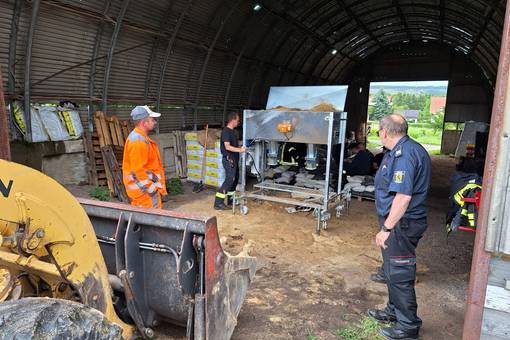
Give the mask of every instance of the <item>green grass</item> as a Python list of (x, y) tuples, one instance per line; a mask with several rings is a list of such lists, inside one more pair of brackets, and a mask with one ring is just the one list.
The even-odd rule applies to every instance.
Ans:
[(427, 153), (429, 153), (429, 155), (441, 155), (441, 151), (439, 150), (431, 150)]
[(317, 336), (310, 334), (308, 334), (306, 338), (306, 340), (318, 340)]
[(383, 340), (384, 338), (378, 333), (378, 329), (382, 326), (373, 318), (365, 317), (360, 321), (356, 324), (352, 325), (348, 327), (339, 329), (334, 332), (334, 334), (338, 339), (347, 340)]
[[(441, 143), (442, 132), (439, 130), (435, 130), (430, 127), (423, 127), (424, 124), (420, 123), (416, 124), (417, 125), (410, 123), (409, 128), (408, 135), (419, 143), (423, 144), (436, 145), (440, 145)], [(377, 134), (379, 128), (378, 124), (374, 122), (370, 122), (371, 128), (370, 134), (366, 137), (370, 143), (379, 143)]]

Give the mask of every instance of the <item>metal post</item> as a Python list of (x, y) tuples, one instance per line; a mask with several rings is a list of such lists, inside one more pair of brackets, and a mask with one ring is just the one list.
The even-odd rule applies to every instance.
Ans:
[(510, 93), (509, 80), (510, 64), (510, 1), (507, 0), (505, 20), (502, 35), (498, 71), (489, 136), (488, 151), (485, 163), (485, 170), (483, 178), (483, 188), (478, 219), (478, 223), (474, 247), (467, 302), (464, 320), (463, 340), (471, 340), (480, 339), (488, 278), (491, 254), (485, 250), (488, 222), (492, 193), (494, 189), (493, 185), (499, 148), (499, 142), (502, 138), (504, 116), (510, 112), (505, 112)]
[(120, 9), (112, 36), (107, 59), (105, 67), (105, 71), (103, 89), (102, 108), (103, 112), (107, 113), (107, 102), (108, 88), (112, 63), (114, 50), (116, 45), (118, 36), (120, 31), (122, 22), (126, 12), (129, 5), (130, 0), (123, 0), (121, 9)]
[(7, 73), (8, 85), (7, 90), (10, 95), (14, 95), (15, 91), (15, 72), (16, 54), (18, 34), (18, 30), (21, 10), (23, 4), (23, 0), (16, 0), (11, 23), (11, 29), (9, 43), (9, 49), (8, 66)]
[[(241, 194), (242, 197), (245, 192), (246, 182), (246, 152), (241, 154)], [(247, 145), (246, 138), (246, 110), (244, 110), (243, 115), (243, 130), (242, 145), (245, 146)]]
[[(92, 114), (94, 103), (93, 105), (92, 98), (94, 95), (95, 76), (99, 50), (104, 30), (105, 22), (101, 21), (98, 28), (95, 39), (95, 44), (93, 49), (92, 58), (92, 62), (89, 74), (89, 87), (88, 91), (90, 100), (89, 103), (87, 113), (88, 124), (89, 132), (93, 133), (93, 114)], [(111, 4), (111, 0), (107, 0), (104, 5), (103, 12), (103, 16), (107, 16)]]
[(331, 161), (332, 144), (333, 138), (333, 129), (334, 117), (334, 113), (330, 112), (328, 118), (329, 118), (328, 137), (327, 151), (326, 162), (326, 173), (324, 193), (323, 204), (323, 210), (328, 210), (329, 194), (330, 171)]
[(9, 139), (8, 115), (5, 103), (4, 96), (3, 81), (1, 65), (0, 66), (0, 159), (9, 160), (11, 159)]
[(226, 114), (228, 105), (229, 95), (230, 97), (231, 86), (238, 68), (242, 55), (244, 54), (245, 48), (248, 44), (245, 44), (237, 57), (231, 73), (230, 76), (225, 94), (223, 109), (222, 122), (222, 126), (224, 126), (226, 118)]
[(343, 163), (345, 148), (345, 135), (347, 120), (347, 113), (343, 112), (341, 112), (340, 119), (340, 128), (339, 126), (340, 131), (339, 138), (339, 144), (341, 147), (338, 167), (339, 171), (338, 180), (337, 190), (337, 194), (340, 194), (342, 187), (343, 164)]
[(171, 38), (168, 43), (163, 63), (161, 69), (159, 77), (157, 93), (156, 106), (156, 111), (159, 112), (160, 108), (162, 88), (168, 62), (170, 58), (170, 55), (173, 49), (174, 43), (183, 21), (189, 10), (192, 6), (193, 0), (189, 0), (185, 8), (181, 14), (175, 27), (172, 34)]
[(30, 107), (31, 99), (30, 101), (31, 78), (31, 59), (33, 42), (33, 38), (38, 17), (39, 14), (40, 0), (32, 0), (32, 6), (31, 19), (27, 35), (25, 55), (25, 66), (24, 89), (24, 114), (26, 126), (26, 141), (31, 143), (32, 139), (31, 112)]

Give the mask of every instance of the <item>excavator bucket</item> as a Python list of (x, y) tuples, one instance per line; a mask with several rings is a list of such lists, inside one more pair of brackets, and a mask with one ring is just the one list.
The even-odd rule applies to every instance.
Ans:
[(113, 287), (125, 296), (127, 311), (143, 335), (151, 335), (152, 328), (163, 322), (179, 325), (187, 328), (188, 339), (229, 339), (237, 323), (237, 317), (251, 281), (256, 271), (256, 259), (248, 256), (232, 256), (224, 252), (219, 241), (216, 218), (201, 217), (164, 210), (139, 208), (121, 204), (78, 199), (91, 221), (104, 258)]
[[(42, 313), (48, 305), (58, 304), (74, 310), (78, 306), (101, 312), (96, 319), (100, 330), (104, 330), (102, 317), (119, 329), (126, 340), (137, 330), (145, 338), (153, 337), (158, 325), (166, 323), (182, 326), (186, 331), (188, 339), (205, 340), (229, 339), (235, 327), (238, 314), (256, 269), (256, 259), (248, 256), (231, 256), (223, 251), (220, 245), (215, 217), (202, 217), (162, 210), (136, 208), (129, 205), (77, 199), (56, 181), (31, 168), (0, 159), (0, 306), (11, 310), (24, 306), (32, 310), (32, 324), (38, 326), (36, 313)], [(85, 331), (92, 321), (83, 313), (84, 329), (76, 332)], [(1, 324), (0, 337), (13, 329)], [(23, 299), (28, 297), (41, 297), (37, 300)], [(116, 329), (111, 334), (120, 334)]]

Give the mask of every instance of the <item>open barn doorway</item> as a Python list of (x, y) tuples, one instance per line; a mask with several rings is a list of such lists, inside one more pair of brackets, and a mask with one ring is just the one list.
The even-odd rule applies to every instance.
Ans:
[(378, 137), (379, 119), (388, 114), (397, 113), (405, 117), (409, 125), (409, 135), (427, 149), (430, 154), (440, 154), (448, 86), (448, 81), (416, 81), (394, 82), (371, 82), (370, 87), (367, 120), (367, 148), (375, 152), (380, 152), (381, 146)]

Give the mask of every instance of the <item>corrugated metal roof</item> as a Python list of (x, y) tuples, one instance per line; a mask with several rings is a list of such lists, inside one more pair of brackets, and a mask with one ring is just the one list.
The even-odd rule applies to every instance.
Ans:
[[(253, 108), (264, 107), (268, 86), (278, 84), (343, 82), (352, 68), (383, 48), (408, 40), (419, 41), (425, 40), (447, 44), (456, 54), (467, 54), (480, 68), (485, 77), (493, 84), (496, 76), (501, 33), (504, 16), (504, 1), (452, 0), (441, 2), (434, 0), (346, 0), (339, 2), (324, 0), (260, 1), (264, 8), (258, 12), (253, 11), (251, 2), (239, 0), (194, 0), (177, 35), (163, 81), (161, 104), (187, 107), (181, 112), (173, 108), (168, 113), (180, 115), (169, 119), (164, 128), (178, 127), (193, 119), (193, 105), (216, 107), (209, 111), (200, 111), (207, 117), (216, 120), (222, 118), (224, 100), (237, 55), (243, 53), (231, 85), (227, 106), (229, 110), (248, 104)], [(42, 100), (73, 98), (87, 105), (89, 101), (98, 104), (103, 96), (105, 66), (115, 24), (124, 0), (112, 0), (108, 11), (103, 15), (106, 1), (41, 0), (41, 8), (34, 36), (32, 66), (33, 97)], [(168, 42), (179, 18), (189, 0), (130, 1), (114, 51), (108, 88), (108, 100), (111, 104), (126, 103), (155, 102), (158, 95), (159, 76)], [(23, 95), (24, 59), (26, 34), (30, 18), (31, 4), (23, 1), (16, 52), (16, 94)], [(10, 28), (15, 0), (2, 0), (0, 4), (0, 64), (7, 67)], [(93, 97), (89, 98), (90, 71), (97, 32), (102, 22), (104, 27), (100, 42), (94, 77)], [(218, 33), (218, 37), (206, 67), (201, 85), (199, 80), (207, 52)], [(335, 47), (339, 52), (333, 57), (329, 52)], [(196, 95), (200, 86), (200, 99)]]

